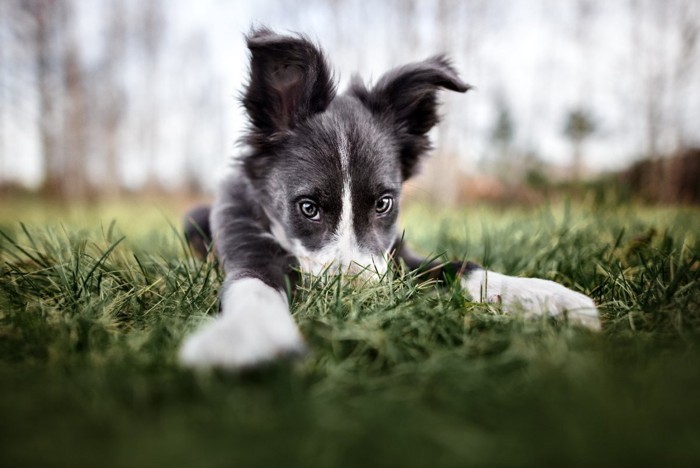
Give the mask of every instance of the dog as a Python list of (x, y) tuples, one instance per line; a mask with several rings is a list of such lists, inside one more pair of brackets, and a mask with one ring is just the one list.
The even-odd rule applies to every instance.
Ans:
[(194, 249), (204, 255), (211, 241), (226, 276), (220, 290), (220, 315), (185, 339), (179, 354), (180, 363), (193, 367), (248, 368), (283, 356), (304, 354), (306, 346), (291, 314), (285, 284), (297, 282), (303, 274), (337, 273), (382, 275), (397, 262), (429, 279), (455, 278), (474, 301), (497, 302), (505, 312), (522, 311), (534, 315), (568, 316), (569, 321), (597, 330), (600, 326), (597, 309), (591, 298), (548, 280), (507, 276), (488, 271), (473, 262), (436, 262), (417, 256), (405, 245), (397, 227), (402, 184), (416, 174), (419, 164), (432, 147), (427, 134), (438, 123), (438, 91), (443, 90), (464, 93), (471, 87), (461, 80), (449, 59), (441, 55), (391, 70), (370, 87), (355, 77), (345, 94), (337, 94), (332, 72), (322, 50), (303, 35), (281, 35), (261, 26), (245, 36), (250, 55), (249, 78), (241, 98), (250, 124), (244, 139), (246, 149), (232, 174), (223, 180), (211, 209), (203, 206), (188, 214), (185, 233)]

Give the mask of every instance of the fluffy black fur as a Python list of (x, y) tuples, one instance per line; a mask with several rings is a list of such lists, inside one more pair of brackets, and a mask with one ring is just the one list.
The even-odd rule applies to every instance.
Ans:
[[(438, 122), (437, 95), (440, 88), (464, 93), (470, 87), (459, 78), (448, 58), (439, 56), (391, 70), (373, 86), (366, 86), (356, 77), (347, 93), (337, 97), (331, 70), (321, 50), (303, 36), (278, 35), (265, 27), (250, 32), (246, 39), (251, 58), (249, 79), (241, 99), (251, 121), (244, 140), (250, 150), (241, 158), (243, 170), (224, 180), (210, 215), (205, 206), (188, 213), (185, 232), (197, 253), (205, 253), (204, 242), (213, 239), (227, 275), (227, 282), (252, 276), (279, 290), (285, 287), (286, 279), (296, 280), (297, 254), (291, 244), (310, 253), (322, 251), (332, 239), (341, 219), (343, 187), (350, 186), (353, 211), (353, 227), (359, 248), (376, 257), (388, 256), (397, 261), (401, 258), (410, 269), (423, 269), (432, 277), (452, 276), (478, 267), (474, 264), (458, 262), (446, 264), (428, 261), (411, 253), (401, 240), (396, 225), (402, 183), (416, 173), (419, 161), (431, 147), (427, 134)], [(317, 222), (311, 222), (299, 214), (298, 205), (304, 199), (312, 199), (324, 216)], [(392, 197), (394, 209), (386, 215), (374, 216), (378, 199)], [(341, 259), (346, 264), (356, 259)]]
[(220, 292), (222, 315), (187, 339), (180, 352), (181, 363), (196, 366), (219, 365), (236, 368), (254, 365), (283, 355), (298, 354), (306, 348), (294, 322), (284, 293), (287, 284), (295, 284), (300, 272), (317, 275), (330, 271), (373, 274), (400, 263), (430, 279), (457, 279), (473, 299), (501, 303), (506, 311), (521, 310), (524, 304), (533, 313), (559, 315), (569, 310), (578, 322), (597, 330), (600, 326), (595, 305), (589, 298), (550, 281), (510, 277), (486, 271), (472, 262), (432, 262), (409, 251), (397, 226), (402, 184), (416, 173), (418, 164), (430, 148), (428, 133), (437, 123), (438, 92), (443, 89), (464, 93), (468, 89), (446, 57), (438, 56), (389, 71), (373, 86), (366, 86), (356, 77), (348, 92), (337, 96), (331, 70), (320, 49), (303, 36), (280, 35), (261, 27), (246, 36), (251, 58), (250, 75), (242, 100), (251, 122), (244, 140), (249, 150), (239, 159), (239, 167), (222, 182), (212, 209), (202, 206), (189, 214), (185, 230), (195, 252), (208, 253), (207, 244), (212, 241), (226, 276)]

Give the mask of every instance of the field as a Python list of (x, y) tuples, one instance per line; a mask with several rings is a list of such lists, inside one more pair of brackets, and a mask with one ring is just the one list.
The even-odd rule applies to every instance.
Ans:
[(179, 207), (166, 203), (121, 204), (72, 210), (25, 201), (0, 203), (0, 467), (29, 466), (169, 466), (339, 467), (344, 466), (700, 466), (700, 211), (689, 208), (657, 208), (634, 205), (603, 207), (588, 203), (560, 204), (527, 209), (467, 208), (445, 212), (414, 204), (403, 217), (407, 238), (426, 254), (472, 259), (503, 273), (552, 279), (591, 295), (600, 306), (604, 330), (598, 334), (559, 322), (502, 315), (496, 307), (472, 303), (456, 286), (417, 285), (408, 274), (396, 272), (380, 283), (350, 286), (333, 279), (306, 285), (292, 297), (292, 310), (312, 351), (306, 359), (239, 374), (216, 372), (198, 373), (178, 368), (175, 356), (182, 337), (217, 311), (216, 291), (222, 277), (214, 265), (193, 260), (177, 233)]

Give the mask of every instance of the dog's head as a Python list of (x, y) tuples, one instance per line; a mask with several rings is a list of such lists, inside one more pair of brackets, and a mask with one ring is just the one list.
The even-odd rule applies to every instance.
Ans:
[(402, 183), (416, 172), (418, 162), (430, 147), (427, 134), (437, 122), (437, 91), (442, 88), (464, 93), (469, 87), (461, 81), (447, 59), (439, 56), (390, 71), (369, 89), (356, 79), (347, 93), (337, 96), (330, 69), (321, 51), (304, 37), (278, 35), (267, 29), (256, 29), (246, 37), (251, 54), (250, 77), (243, 96), (243, 103), (250, 119), (250, 127), (246, 141), (253, 151), (244, 159), (244, 168), (256, 189), (272, 227), (274, 237), (299, 260), (302, 271), (317, 274), (327, 268), (356, 272), (363, 268), (381, 272), (386, 269), (386, 257), (397, 237), (396, 224)]

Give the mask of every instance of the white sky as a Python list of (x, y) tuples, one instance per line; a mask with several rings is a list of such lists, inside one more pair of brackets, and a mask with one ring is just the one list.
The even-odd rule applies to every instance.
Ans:
[[(452, 36), (440, 42), (441, 29), (436, 25), (436, 1), (418, 1), (419, 21), (411, 25), (399, 24), (395, 10), (398, 0), (381, 2), (345, 1), (341, 14), (334, 14), (325, 2), (190, 0), (170, 0), (163, 3), (168, 13), (168, 38), (157, 91), (159, 98), (170, 105), (162, 115), (160, 150), (157, 165), (164, 179), (178, 181), (187, 163), (179, 140), (169, 137), (186, 131), (192, 116), (185, 115), (187, 107), (178, 105), (180, 71), (187, 67), (183, 44), (195, 34), (201, 34), (209, 48), (209, 69), (201, 72), (216, 78), (220, 86), (210, 89), (222, 103), (224, 133), (219, 146), (206, 149), (200, 165), (204, 171), (213, 171), (235, 152), (234, 144), (245, 122), (236, 98), (245, 80), (248, 60), (242, 37), (252, 24), (265, 24), (280, 31), (301, 31), (324, 46), (339, 79), (341, 92), (353, 73), (376, 80), (387, 68), (444, 51), (452, 56), (465, 81), (477, 87), (465, 96), (444, 94), (445, 134), (450, 141), (439, 141), (439, 146), (459, 153), (463, 168), (475, 172), (478, 161), (491, 156), (489, 137), (496, 115), (495, 101), (499, 95), (505, 97), (515, 119), (515, 148), (535, 151), (545, 161), (566, 167), (570, 157), (570, 143), (561, 135), (566, 112), (582, 103), (596, 116), (600, 130), (586, 145), (586, 166), (597, 171), (622, 168), (640, 155), (646, 147), (643, 114), (646, 90), (640, 74), (659, 66), (653, 48), (663, 43), (668, 66), (673, 67), (676, 34), (672, 24), (664, 30), (658, 28), (652, 11), (632, 25), (627, 2), (596, 1), (597, 10), (581, 43), (575, 40), (576, 15), (575, 0), (475, 0), (454, 3), (476, 11), (473, 16), (460, 16)], [(662, 95), (662, 149), (672, 150), (681, 133), (687, 143), (700, 144), (697, 131), (700, 127), (700, 96), (697, 85), (685, 83), (682, 99), (672, 100), (673, 93)], [(0, 171), (33, 186), (41, 177), (36, 132), (29, 123), (15, 140), (4, 138), (5, 152), (19, 151), (22, 156), (0, 159)], [(79, 34), (85, 41), (99, 43), (100, 27), (99, 17), (110, 0), (81, 3)], [(138, 185), (143, 172), (143, 157), (126, 155), (123, 176)], [(633, 27), (637, 27), (643, 41), (633, 47)]]

